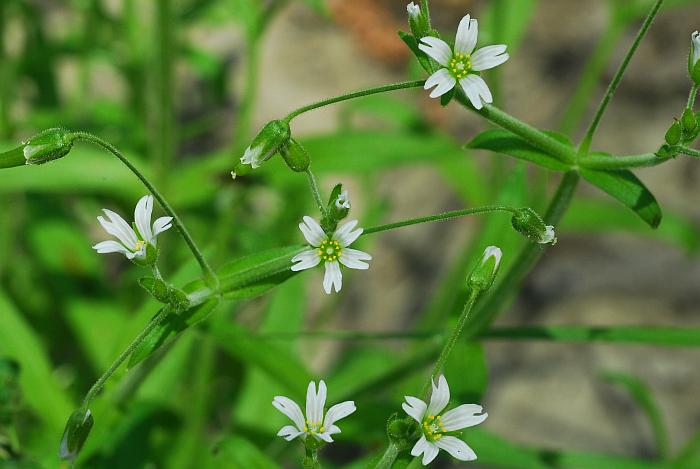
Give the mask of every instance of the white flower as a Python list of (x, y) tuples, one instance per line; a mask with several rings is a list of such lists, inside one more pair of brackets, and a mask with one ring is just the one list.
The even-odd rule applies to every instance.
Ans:
[(552, 245), (556, 244), (557, 240), (555, 233), (554, 226), (550, 225), (546, 225), (544, 233), (540, 237), (538, 243), (541, 244), (552, 244)]
[(156, 247), (157, 236), (172, 227), (172, 217), (160, 217), (151, 225), (151, 219), (153, 208), (153, 198), (150, 194), (141, 198), (137, 203), (134, 214), (136, 231), (118, 214), (108, 209), (102, 209), (109, 221), (101, 216), (97, 218), (102, 227), (111, 235), (117, 238), (118, 242), (113, 240), (103, 241), (92, 247), (99, 253), (109, 253), (118, 252), (123, 254), (129, 259), (145, 259), (147, 244)]
[(409, 16), (415, 19), (416, 18), (420, 15), (420, 7), (412, 2), (407, 5), (407, 11)]
[(335, 204), (338, 209), (350, 209), (351, 207), (347, 190), (344, 190), (337, 198), (335, 202)]
[(435, 37), (428, 36), (421, 39), (420, 49), (437, 62), (444, 67), (432, 74), (426, 81), (424, 86), (425, 90), (435, 87), (430, 94), (431, 98), (439, 97), (453, 89), (458, 81), (475, 109), (481, 109), (484, 103), (493, 103), (492, 95), (484, 80), (480, 77), (478, 72), (493, 68), (507, 61), (510, 57), (506, 51), (507, 45), (493, 45), (482, 48), (474, 52), (477, 41), (478, 31), (478, 24), (476, 19), (471, 19), (467, 14), (460, 22), (457, 33), (454, 50), (445, 42)]
[(502, 252), (500, 248), (496, 246), (488, 246), (485, 250), (482, 258), (481, 265), (485, 265), (489, 259), (489, 258), (493, 257), (494, 259), (493, 274), (495, 274), (498, 270), (502, 256)]
[(373, 259), (370, 255), (362, 251), (348, 248), (363, 232), (361, 227), (353, 231), (357, 224), (357, 220), (351, 220), (336, 229), (332, 236), (327, 235), (316, 221), (308, 216), (303, 216), (303, 222), (298, 225), (310, 247), (292, 258), (293, 265), (290, 270), (299, 271), (314, 267), (322, 261), (325, 263), (325, 274), (323, 284), (324, 289), (327, 294), (331, 294), (333, 286), (336, 292), (340, 292), (342, 285), (342, 276), (340, 268), (340, 264), (353, 269), (367, 270), (369, 266), (365, 261)]
[(274, 151), (270, 150), (263, 155), (262, 152), (263, 148), (259, 146), (253, 147), (248, 146), (246, 149), (243, 156), (240, 158), (241, 164), (249, 164), (254, 169), (259, 168), (263, 161), (264, 161), (273, 155)]
[(692, 45), (692, 67), (700, 60), (700, 32), (696, 31), (691, 35)]
[(298, 404), (285, 396), (276, 396), (272, 403), (274, 407), (291, 419), (294, 424), (285, 426), (276, 434), (290, 441), (300, 436), (304, 439), (310, 435), (316, 439), (328, 442), (333, 442), (332, 435), (342, 432), (334, 423), (356, 411), (354, 401), (346, 401), (329, 408), (324, 417), (324, 409), (327, 392), (326, 384), (321, 380), (318, 386), (318, 394), (316, 390), (315, 382), (310, 382), (307, 389), (306, 406), (306, 419)]
[(473, 450), (462, 440), (454, 436), (446, 435), (448, 433), (453, 432), (482, 423), (488, 416), (478, 404), (463, 404), (441, 415), (449, 401), (450, 397), (448, 384), (444, 376), (440, 376), (436, 387), (433, 381), (431, 399), (429, 404), (415, 397), (405, 396), (406, 401), (402, 406), (405, 412), (419, 423), (423, 435), (411, 450), (411, 456), (423, 455), (422, 461), (423, 465), (428, 465), (437, 455), (441, 448), (457, 459), (464, 461), (474, 461), (477, 457)]

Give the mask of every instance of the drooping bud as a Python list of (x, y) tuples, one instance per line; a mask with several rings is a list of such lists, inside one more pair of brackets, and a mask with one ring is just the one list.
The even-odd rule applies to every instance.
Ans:
[(293, 171), (298, 172), (303, 172), (307, 170), (310, 164), (310, 158), (307, 152), (299, 142), (292, 138), (291, 138), (288, 144), (281, 147), (280, 149), (280, 153), (288, 167)]
[(700, 32), (696, 31), (691, 35), (691, 50), (690, 50), (688, 67), (691, 78), (696, 85), (700, 85)]
[(81, 408), (72, 413), (67, 422), (61, 441), (59, 449), (59, 457), (64, 460), (74, 461), (84, 444), (90, 432), (94, 422), (90, 409), (85, 409)]
[(37, 165), (61, 158), (67, 155), (71, 150), (76, 137), (73, 133), (61, 128), (52, 128), (44, 131), (31, 138), (26, 142), (24, 142), (23, 153), (27, 164), (33, 164)]
[(476, 291), (484, 291), (490, 288), (496, 277), (499, 268), (502, 255), (501, 249), (495, 246), (488, 246), (485, 250), (479, 264), (473, 270), (468, 278), (467, 283), (468, 287)]
[(529, 207), (518, 209), (513, 216), (511, 222), (514, 229), (532, 241), (541, 244), (555, 244), (557, 240), (553, 225), (546, 225), (542, 217)]
[(665, 141), (670, 145), (676, 145), (680, 143), (681, 137), (681, 125), (676, 119), (673, 124), (670, 126), (665, 135)]
[(263, 128), (255, 138), (252, 143), (246, 150), (243, 156), (240, 160), (241, 164), (249, 165), (254, 169), (258, 168), (263, 162), (270, 158), (284, 146), (288, 144), (291, 137), (291, 133), (289, 125), (286, 121), (278, 120), (273, 120), (264, 126)]

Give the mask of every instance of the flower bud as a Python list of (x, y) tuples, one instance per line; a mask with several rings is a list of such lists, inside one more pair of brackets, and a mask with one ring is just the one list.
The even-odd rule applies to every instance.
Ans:
[(189, 305), (189, 300), (186, 294), (182, 291), (166, 283), (162, 280), (157, 278), (145, 277), (138, 280), (139, 285), (151, 294), (154, 298), (162, 303), (171, 305), (177, 310), (185, 310)]
[(310, 164), (310, 157), (302, 145), (294, 139), (292, 138), (287, 145), (282, 146), (280, 149), (280, 153), (288, 167), (293, 171), (298, 172), (303, 172), (307, 170)]
[(349, 213), (351, 206), (349, 199), (348, 192), (342, 188), (342, 184), (338, 184), (332, 189), (326, 211), (327, 215), (322, 218), (321, 225), (324, 231), (331, 234), (337, 227), (339, 221), (347, 217)]
[(691, 131), (695, 129), (697, 125), (695, 114), (691, 109), (687, 108), (683, 112), (682, 119), (683, 129)]
[(679, 152), (671, 145), (667, 144), (663, 144), (655, 154), (658, 158), (667, 159), (674, 158), (678, 156)]
[(518, 209), (513, 216), (511, 222), (514, 229), (532, 241), (541, 244), (555, 244), (557, 240), (555, 234), (553, 225), (546, 225), (540, 215), (529, 207)]
[(73, 144), (76, 138), (74, 134), (64, 129), (58, 128), (52, 128), (44, 131), (31, 138), (24, 143), (23, 154), (27, 164), (43, 164), (50, 161), (64, 157), (71, 151)]
[(416, 422), (410, 418), (401, 418), (396, 412), (389, 417), (387, 424), (387, 435), (391, 443), (401, 450), (409, 449), (413, 444), (416, 437)]
[(61, 441), (59, 451), (60, 459), (73, 461), (77, 456), (79, 452), (82, 448), (92, 428), (94, 421), (90, 410), (81, 408), (72, 413), (67, 422)]
[(275, 120), (266, 124), (247, 149), (240, 160), (242, 164), (250, 165), (254, 169), (258, 168), (263, 162), (270, 158), (284, 146), (287, 145), (291, 137), (291, 132), (287, 121)]
[(408, 20), (409, 26), (412, 33), (416, 40), (419, 40), (423, 37), (429, 35), (430, 29), (428, 25), (428, 19), (420, 7), (413, 2), (410, 2), (407, 6)]
[(484, 252), (481, 261), (473, 270), (468, 278), (467, 283), (468, 287), (477, 291), (484, 291), (490, 288), (496, 277), (499, 268), (502, 255), (501, 249), (495, 246), (488, 246)]
[(681, 127), (680, 123), (676, 120), (668, 129), (665, 135), (665, 141), (670, 145), (676, 145), (680, 143), (681, 137)]
[(691, 35), (691, 48), (689, 56), (689, 63), (688, 65), (690, 76), (693, 81), (696, 85), (700, 85), (700, 32), (696, 31)]

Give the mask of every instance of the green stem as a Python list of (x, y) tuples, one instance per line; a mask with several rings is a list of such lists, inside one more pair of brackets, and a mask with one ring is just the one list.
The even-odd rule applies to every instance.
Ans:
[(173, 75), (173, 49), (177, 48), (173, 32), (172, 24), (174, 20), (172, 13), (172, 7), (171, 0), (158, 0), (156, 16), (156, 81), (158, 89), (157, 124), (157, 134), (155, 139), (157, 178), (160, 184), (165, 183), (175, 151), (175, 125), (173, 100), (174, 96)]
[(665, 0), (656, 0), (635, 38), (633, 43), (625, 56), (600, 103), (592, 121), (579, 147), (578, 155), (584, 155), (588, 153), (595, 133), (611, 99), (618, 87), (630, 62), (643, 38), (646, 34), (659, 11), (664, 1)]
[(659, 157), (654, 154), (647, 154), (620, 156), (614, 156), (589, 154), (581, 157), (578, 162), (579, 166), (591, 169), (610, 170), (618, 170), (630, 168), (655, 166), (664, 163), (668, 159)]
[(375, 469), (391, 469), (394, 463), (398, 457), (400, 450), (398, 446), (394, 443), (390, 442), (388, 446), (384, 452), (381, 457), (374, 466)]
[(116, 371), (119, 367), (143, 341), (154, 328), (156, 327), (166, 318), (170, 311), (168, 307), (163, 307), (154, 317), (139, 335), (132, 342), (117, 358), (113, 363), (93, 385), (86, 395), (83, 401), (83, 408), (89, 408), (90, 404), (95, 397), (102, 389), (105, 383)]
[(291, 112), (284, 120), (290, 122), (296, 117), (306, 112), (340, 102), (361, 97), (397, 90), (412, 88), (422, 87), (426, 81), (423, 80), (416, 81), (411, 81), (401, 82), (354, 92), (319, 101), (303, 107)]
[(480, 291), (476, 290), (471, 290), (468, 298), (464, 305), (463, 310), (451, 335), (446, 342), (435, 364), (428, 380), (424, 386), (421, 395), (426, 396), (434, 379), (437, 377), (445, 365), (450, 355), (461, 335), (469, 318), (470, 313), (475, 303)]
[(688, 103), (687, 104), (687, 108), (692, 110), (694, 108), (695, 102), (697, 95), (698, 89), (698, 85), (694, 84), (693, 84), (689, 93)]
[(219, 281), (217, 276), (206, 260), (187, 229), (174, 210), (153, 184), (146, 178), (144, 174), (135, 167), (116, 147), (94, 135), (86, 132), (74, 132), (73, 136), (77, 138), (96, 145), (106, 150), (115, 156), (138, 177), (159, 203), (166, 213), (173, 218), (174, 224), (197, 260), (208, 281), (214, 289), (218, 289)]
[(457, 96), (458, 100), (491, 122), (510, 131), (526, 140), (534, 146), (547, 153), (567, 163), (573, 163), (575, 159), (575, 153), (571, 148), (543, 132), (489, 104), (485, 104), (481, 110), (476, 110), (465, 102), (466, 98), (460, 92)]
[(684, 146), (677, 146), (673, 148), (675, 148), (683, 154), (694, 157), (700, 157), (700, 151), (692, 149), (688, 147)]
[(487, 213), (498, 211), (516, 213), (517, 209), (506, 206), (494, 205), (492, 206), (485, 206), (445, 212), (439, 214), (391, 223), (368, 228), (363, 230), (363, 235), (375, 233), (403, 227), (413, 225), (430, 222), (440, 221), (474, 214)]
[(314, 175), (309, 167), (306, 171), (311, 191), (315, 201), (323, 217), (327, 217), (327, 211), (325, 206), (324, 206), (320, 192)]

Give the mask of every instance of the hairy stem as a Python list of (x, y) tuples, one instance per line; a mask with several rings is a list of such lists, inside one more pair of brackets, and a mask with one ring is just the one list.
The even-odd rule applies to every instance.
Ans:
[(398, 456), (400, 451), (398, 446), (394, 443), (390, 442), (388, 446), (380, 458), (374, 466), (375, 469), (391, 469)]
[(693, 84), (689, 93), (688, 103), (687, 104), (687, 108), (692, 110), (694, 108), (695, 102), (697, 95), (698, 90), (698, 86), (697, 84)]
[(581, 157), (578, 162), (579, 166), (591, 169), (610, 170), (618, 170), (630, 168), (655, 166), (663, 163), (668, 160), (652, 153), (648, 154), (617, 156), (601, 155), (589, 154)]
[(496, 205), (491, 206), (485, 206), (445, 212), (439, 214), (401, 221), (364, 229), (363, 235), (375, 233), (403, 227), (413, 225), (438, 221), (481, 213), (488, 213), (498, 211), (516, 213), (517, 209), (512, 207)]
[(665, 0), (657, 0), (651, 9), (635, 38), (630, 48), (625, 56), (600, 103), (592, 121), (579, 147), (578, 155), (584, 155), (588, 153), (595, 133), (606, 110), (626, 71), (629, 64), (639, 45), (649, 29), (654, 19), (658, 13), (664, 1)]
[(197, 260), (208, 282), (212, 283), (213, 289), (218, 289), (219, 282), (216, 274), (208, 263), (187, 229), (177, 214), (160, 192), (156, 188), (145, 176), (142, 172), (137, 169), (116, 147), (94, 135), (86, 132), (74, 132), (73, 135), (77, 138), (96, 145), (106, 150), (115, 156), (137, 176), (146, 187), (153, 195), (167, 214), (171, 216), (174, 224)]
[(320, 192), (314, 175), (309, 167), (306, 171), (311, 191), (315, 201), (323, 217), (327, 216), (327, 211), (325, 206), (324, 206)]

